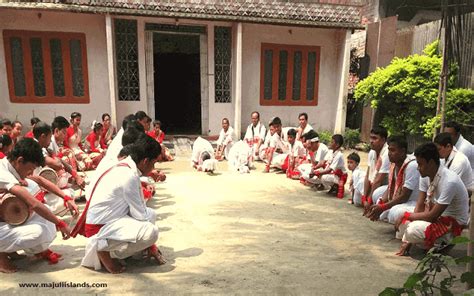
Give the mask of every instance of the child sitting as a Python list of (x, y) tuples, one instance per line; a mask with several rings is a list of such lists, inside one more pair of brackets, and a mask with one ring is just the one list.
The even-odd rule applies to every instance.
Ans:
[(349, 185), (349, 189), (351, 193), (351, 196), (348, 202), (357, 206), (362, 206), (362, 202), (361, 200), (364, 190), (363, 191), (364, 186), (365, 172), (359, 168), (360, 161), (360, 157), (357, 153), (353, 152), (347, 158), (347, 167), (352, 173)]
[(148, 132), (147, 133), (147, 134), (158, 142), (160, 143), (162, 150), (161, 149), (161, 154), (159, 158), (159, 161), (173, 161), (174, 159), (167, 147), (163, 144), (164, 138), (165, 138), (165, 134), (161, 129), (161, 121), (157, 120), (156, 119), (153, 123), (153, 130)]

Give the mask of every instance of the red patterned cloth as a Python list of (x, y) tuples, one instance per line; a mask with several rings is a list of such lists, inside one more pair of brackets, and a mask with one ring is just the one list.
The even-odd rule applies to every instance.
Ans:
[(436, 221), (432, 223), (426, 228), (425, 233), (425, 246), (430, 249), (434, 244), (436, 240), (441, 237), (448, 232), (452, 232), (453, 236), (455, 237), (460, 235), (462, 231), (462, 226), (458, 223), (456, 219), (450, 216), (440, 216)]
[(399, 171), (396, 177), (396, 181), (394, 180), (395, 174), (395, 169), (396, 167), (394, 163), (391, 164), (389, 174), (388, 192), (389, 192), (388, 201), (392, 200), (394, 196), (396, 196), (401, 190), (403, 186), (405, 177), (405, 171), (409, 163), (415, 160), (416, 159), (410, 159), (412, 160), (405, 161), (399, 170)]
[(344, 197), (345, 183), (346, 183), (348, 178), (348, 174), (347, 173), (343, 173), (342, 170), (338, 169), (334, 171), (334, 175), (338, 176), (339, 178), (338, 188), (337, 197), (338, 198), (342, 199)]

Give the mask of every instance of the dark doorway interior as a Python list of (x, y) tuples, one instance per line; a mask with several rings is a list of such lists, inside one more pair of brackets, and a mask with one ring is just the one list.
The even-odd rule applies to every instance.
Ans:
[(201, 134), (201, 98), (200, 75), (200, 64), (199, 35), (170, 34), (154, 33), (153, 39), (154, 47), (154, 70), (155, 118), (161, 120), (163, 130), (168, 134)]

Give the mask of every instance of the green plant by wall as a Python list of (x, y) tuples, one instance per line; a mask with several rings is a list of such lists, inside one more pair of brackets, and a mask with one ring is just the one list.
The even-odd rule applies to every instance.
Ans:
[(332, 134), (332, 133), (328, 131), (327, 131), (324, 130), (316, 132), (319, 134), (319, 138), (320, 142), (326, 144), (327, 146), (331, 142)]
[[(426, 47), (423, 55), (412, 55), (405, 58), (394, 58), (390, 64), (384, 68), (379, 68), (357, 84), (354, 95), (356, 99), (369, 103), (375, 108), (382, 119), (381, 124), (393, 135), (423, 134), (427, 137), (431, 137), (434, 127), (439, 126), (439, 119), (435, 119), (439, 81), (439, 76), (441, 71), (442, 59), (438, 52), (438, 40)], [(474, 123), (473, 115), (474, 109), (474, 91), (469, 89), (452, 89), (455, 74), (448, 79), (448, 90), (446, 102), (446, 120), (455, 120), (462, 124), (470, 125)], [(452, 74), (457, 69), (454, 65), (451, 69)]]
[(344, 146), (347, 148), (355, 148), (358, 143), (360, 143), (360, 131), (357, 129), (353, 129), (347, 128), (345, 129), (344, 140)]

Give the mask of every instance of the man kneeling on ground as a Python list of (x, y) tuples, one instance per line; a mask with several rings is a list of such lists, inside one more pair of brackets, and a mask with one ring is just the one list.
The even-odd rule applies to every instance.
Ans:
[(459, 176), (442, 165), (440, 165), (440, 160), (438, 150), (434, 143), (428, 143), (418, 147), (415, 151), (415, 155), (421, 177), (420, 182), (420, 194), (415, 208), (414, 213), (407, 212), (395, 222), (395, 229), (398, 230), (397, 237), (402, 239), (402, 244), (397, 255), (403, 256), (408, 253), (411, 244), (424, 244), (424, 248), (428, 249), (432, 247), (436, 241), (440, 241), (449, 242), (452, 237), (458, 236), (462, 233), (462, 228), (468, 224), (469, 216), (468, 194), (466, 189)]
[(122, 273), (126, 268), (120, 264), (118, 259), (124, 259), (131, 256), (144, 256), (155, 259), (160, 265), (166, 263), (155, 244), (158, 238), (158, 229), (155, 225), (156, 215), (152, 209), (146, 207), (140, 183), (140, 176), (149, 174), (161, 153), (160, 144), (147, 135), (139, 139), (128, 152), (129, 156), (121, 160), (96, 177), (91, 183), (91, 189), (85, 209), (72, 235), (82, 234), (89, 238), (86, 248), (85, 254), (81, 265), (99, 270), (102, 264), (110, 273)]

